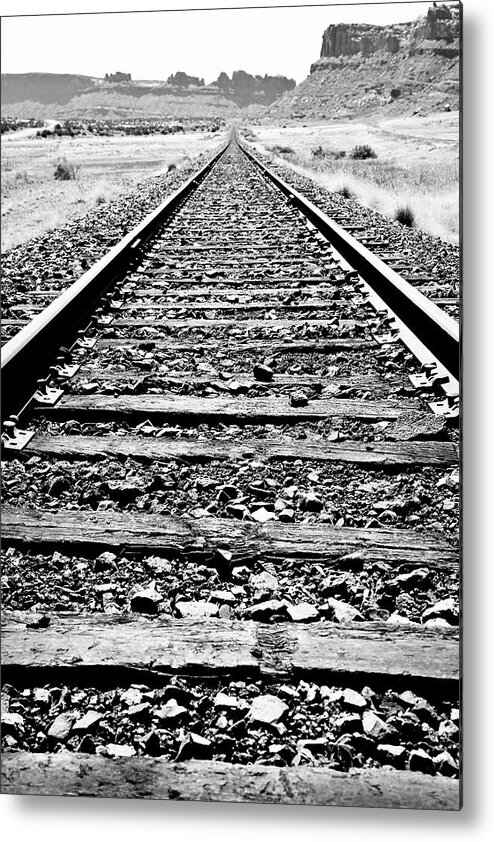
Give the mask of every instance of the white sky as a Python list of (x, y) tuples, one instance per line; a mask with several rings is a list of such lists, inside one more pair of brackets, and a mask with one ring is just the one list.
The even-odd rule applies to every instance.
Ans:
[[(173, 0), (104, 0), (99, 4), (94, 0), (42, 0), (2, 0), (1, 69), (3, 73), (39, 72), (74, 73), (102, 77), (107, 72), (122, 71), (131, 73), (133, 79), (165, 79), (173, 72), (180, 70), (212, 82), (222, 70), (229, 74), (238, 69), (261, 74), (283, 74), (300, 82), (308, 75), (310, 66), (319, 56), (323, 31), (332, 22), (366, 22), (380, 24), (408, 21), (426, 13), (432, 2), (372, 3), (295, 7), (293, 0), (286, 0), (291, 8), (224, 9), (228, 6), (261, 6), (262, 0)], [(139, 10), (131, 14), (40, 15), (41, 8), (46, 13)], [(183, 9), (179, 11), (145, 13), (149, 9)], [(28, 17), (4, 17), (10, 15), (32, 15)], [(224, 7), (207, 11), (207, 6)], [(183, 11), (192, 6), (199, 11)]]

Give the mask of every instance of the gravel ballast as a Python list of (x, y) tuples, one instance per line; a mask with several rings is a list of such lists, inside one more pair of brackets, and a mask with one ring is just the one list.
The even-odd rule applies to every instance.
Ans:
[(141, 183), (129, 194), (116, 200), (99, 206), (83, 217), (23, 244), (14, 247), (2, 255), (2, 292), (4, 317), (8, 318), (11, 305), (26, 303), (26, 295), (32, 292), (62, 292), (91, 266), (102, 257), (148, 214), (169, 196), (208, 160), (211, 154), (204, 154), (193, 161), (169, 173), (150, 177)]
[(351, 559), (326, 566), (314, 563), (301, 564), (295, 560), (287, 560), (280, 566), (259, 561), (249, 566), (235, 562), (226, 570), (218, 556), (216, 567), (182, 557), (172, 559), (141, 551), (105, 552), (93, 556), (77, 553), (25, 551), (12, 547), (5, 550), (2, 580), (2, 600), (5, 609), (33, 611), (33, 619), (51, 611), (87, 611), (121, 615), (131, 612), (151, 617), (161, 615), (176, 617), (194, 616), (194, 607), (205, 616), (223, 619), (252, 619), (263, 623), (292, 622), (312, 623), (328, 620), (338, 623), (376, 621), (402, 625), (412, 623), (445, 628), (457, 626), (459, 621), (458, 590), (458, 572), (433, 569), (425, 564), (421, 567)]
[(313, 765), (342, 770), (383, 766), (451, 777), (458, 775), (458, 707), (450, 702), (431, 702), (410, 692), (376, 691), (369, 687), (354, 688), (320, 685), (312, 682), (276, 683), (218, 680), (173, 679), (158, 688), (142, 684), (108, 690), (48, 685), (23, 689), (4, 684), (2, 695), (3, 717), (2, 742), (4, 750), (28, 750), (36, 752), (68, 751), (109, 757), (158, 756), (168, 760), (212, 759), (244, 764), (254, 763), (279, 766)]
[[(420, 275), (425, 273), (435, 279), (446, 295), (458, 296), (459, 291), (460, 269), (460, 251), (459, 247), (412, 227), (405, 226), (361, 205), (351, 197), (346, 198), (317, 184), (315, 180), (297, 172), (287, 164), (269, 161), (265, 156), (259, 156), (265, 159), (271, 169), (330, 216), (340, 213), (351, 214), (351, 225), (364, 225), (367, 230), (374, 229), (390, 243), (386, 251), (399, 253), (409, 261), (415, 274)], [(359, 233), (353, 235), (358, 239)]]
[(132, 459), (100, 459), (96, 462), (81, 460), (69, 462), (33, 456), (26, 462), (13, 460), (5, 464), (2, 477), (4, 490), (9, 504), (40, 508), (52, 507), (100, 511), (144, 511), (164, 515), (190, 515), (198, 519), (210, 516), (256, 521), (256, 512), (262, 508), (270, 516), (266, 519), (306, 523), (317, 522), (340, 526), (418, 528), (456, 535), (458, 530), (458, 470), (443, 471), (426, 467), (397, 471), (369, 470), (343, 464), (296, 460), (268, 464), (247, 458), (237, 461), (212, 462), (208, 465), (184, 465), (177, 461), (143, 464)]

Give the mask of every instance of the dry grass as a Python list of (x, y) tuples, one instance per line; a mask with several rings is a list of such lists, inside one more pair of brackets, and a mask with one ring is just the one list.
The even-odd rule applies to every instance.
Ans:
[[(352, 123), (317, 126), (277, 128), (256, 126), (257, 148), (268, 152), (270, 147), (289, 145), (295, 152), (288, 157), (282, 156), (284, 161), (297, 171), (312, 178), (326, 188), (346, 196), (350, 195), (362, 204), (394, 220), (398, 208), (409, 207), (417, 228), (451, 242), (458, 242), (459, 228), (459, 175), (457, 115), (452, 114), (435, 118), (412, 118), (370, 126)], [(369, 146), (377, 153), (377, 158), (357, 159), (351, 157), (355, 146)]]
[(96, 207), (96, 206), (110, 202), (118, 196), (118, 193), (110, 182), (106, 179), (102, 178), (95, 184), (91, 194), (91, 204)]
[[(1, 136), (2, 252), (10, 248), (83, 215), (99, 204), (110, 201), (132, 190), (137, 183), (152, 175), (166, 172), (172, 163), (177, 169), (200, 154), (215, 149), (222, 141), (225, 134), (192, 132), (178, 135), (155, 135), (140, 137), (98, 137), (86, 136), (73, 138), (41, 139), (34, 136)], [(54, 175), (55, 168), (66, 157), (78, 177), (72, 180), (55, 180)]]

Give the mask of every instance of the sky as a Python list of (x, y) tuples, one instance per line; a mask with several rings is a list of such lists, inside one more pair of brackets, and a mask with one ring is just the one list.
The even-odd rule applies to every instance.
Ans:
[[(416, 2), (344, 4), (296, 7), (292, 0), (292, 7), (244, 8), (207, 10), (208, 6), (258, 6), (268, 4), (269, 0), (177, 0), (102, 0), (99, 4), (94, 0), (41, 0), (2, 0), (1, 41), (1, 72), (6, 73), (46, 72), (57, 73), (73, 73), (101, 77), (116, 70), (131, 73), (133, 79), (150, 80), (165, 79), (172, 73), (180, 70), (205, 79), (206, 84), (216, 79), (222, 70), (231, 76), (233, 70), (241, 69), (253, 74), (280, 74), (293, 78), (299, 83), (308, 75), (310, 66), (319, 56), (323, 31), (332, 23), (368, 22), (381, 25), (412, 20), (426, 12), (431, 3)], [(66, 14), (75, 11), (94, 12), (100, 10), (121, 12), (116, 14)], [(41, 10), (47, 13), (64, 11), (63, 15), (40, 15)], [(121, 13), (127, 10), (138, 10), (131, 14)], [(150, 13), (151, 9), (169, 10)], [(196, 11), (183, 11), (193, 6)]]

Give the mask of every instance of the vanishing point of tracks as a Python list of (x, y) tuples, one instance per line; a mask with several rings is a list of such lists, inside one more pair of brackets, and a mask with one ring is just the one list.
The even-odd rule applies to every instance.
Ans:
[(454, 320), (389, 267), (400, 262), (381, 237), (367, 249), (351, 236), (366, 238), (348, 219), (329, 220), (233, 140), (195, 176), (59, 298), (42, 292), (27, 294), (22, 307), (34, 318), (3, 347), (4, 566), (2, 791), (13, 792), (438, 808), (458, 808), (459, 661), (457, 520), (458, 329)]

